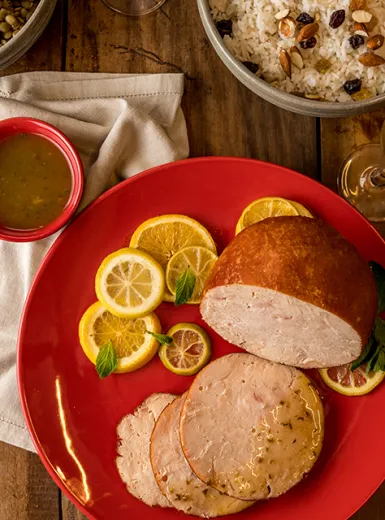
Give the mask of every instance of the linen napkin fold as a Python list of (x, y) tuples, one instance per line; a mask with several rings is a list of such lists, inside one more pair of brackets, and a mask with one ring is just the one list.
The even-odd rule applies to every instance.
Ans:
[[(65, 133), (76, 147), (81, 157), (85, 173), (85, 187), (81, 208), (87, 205), (109, 187), (146, 169), (187, 157), (189, 152), (186, 125), (180, 105), (184, 87), (183, 74), (130, 75), (87, 73), (33, 72), (4, 77), (0, 79), (0, 119), (22, 116), (34, 117), (52, 124)], [(20, 316), (32, 280), (37, 269), (56, 236), (36, 242), (21, 244), (0, 241), (0, 440), (33, 451), (33, 445), (25, 425), (19, 402), (16, 379), (16, 345)]]

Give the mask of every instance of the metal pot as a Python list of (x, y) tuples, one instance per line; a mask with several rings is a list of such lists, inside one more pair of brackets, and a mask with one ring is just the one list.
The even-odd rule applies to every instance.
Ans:
[(0, 47), (0, 70), (5, 69), (16, 61), (27, 52), (40, 36), (46, 27), (53, 13), (57, 0), (40, 0), (40, 1), (35, 11), (31, 17), (19, 32), (8, 42), (4, 46)]
[(299, 114), (317, 117), (327, 117), (332, 118), (353, 116), (362, 113), (379, 109), (385, 104), (385, 93), (370, 99), (357, 102), (348, 102), (344, 103), (336, 102), (315, 101), (293, 95), (278, 89), (256, 76), (243, 66), (241, 62), (235, 58), (225, 45), (215, 25), (210, 12), (210, 8), (208, 0), (197, 0), (200, 16), (207, 35), (212, 45), (223, 62), (227, 67), (243, 84), (260, 97), (279, 107)]

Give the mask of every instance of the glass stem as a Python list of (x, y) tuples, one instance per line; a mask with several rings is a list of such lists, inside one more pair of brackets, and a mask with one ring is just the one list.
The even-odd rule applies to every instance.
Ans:
[(373, 168), (369, 175), (369, 180), (373, 187), (378, 188), (385, 188), (385, 168), (380, 167), (376, 167), (374, 168)]

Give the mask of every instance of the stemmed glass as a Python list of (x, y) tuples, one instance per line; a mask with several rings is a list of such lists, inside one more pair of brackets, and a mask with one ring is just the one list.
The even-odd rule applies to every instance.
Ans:
[(381, 145), (371, 144), (360, 146), (349, 155), (342, 166), (338, 178), (338, 185), (339, 193), (350, 203), (354, 206), (370, 220), (376, 222), (385, 221), (385, 122), (381, 132)]
[(166, 0), (102, 0), (105, 5), (114, 11), (124, 15), (131, 16), (138, 16), (147, 14), (155, 10), (165, 3)]

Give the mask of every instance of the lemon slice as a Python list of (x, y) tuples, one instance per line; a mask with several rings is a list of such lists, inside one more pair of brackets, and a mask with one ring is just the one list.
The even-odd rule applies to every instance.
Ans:
[(154, 337), (146, 333), (147, 330), (157, 333), (161, 333), (161, 327), (157, 316), (153, 313), (145, 317), (133, 319), (125, 318), (119, 318), (110, 313), (100, 302), (96, 302), (87, 309), (79, 324), (79, 340), (84, 352), (90, 361), (95, 364), (100, 348), (111, 340), (117, 352), (118, 362), (115, 373), (122, 373), (137, 370), (149, 362), (158, 351), (159, 343)]
[(295, 201), (291, 201), (290, 199), (291, 204), (294, 205), (298, 212), (300, 216), (304, 216), (310, 218), (314, 218), (311, 212), (305, 207), (301, 204)]
[(187, 303), (192, 304), (196, 304), (200, 303), (205, 283), (212, 268), (218, 257), (215, 253), (206, 248), (197, 246), (190, 246), (182, 249), (174, 255), (167, 264), (166, 273), (166, 283), (171, 294), (175, 296), (176, 292), (176, 281), (185, 271), (189, 266), (196, 278), (194, 291), (190, 299)]
[(162, 345), (159, 351), (159, 356), (164, 366), (169, 370), (175, 374), (189, 376), (195, 374), (207, 364), (211, 355), (211, 341), (206, 331), (196, 324), (188, 323), (181, 323), (172, 327), (166, 334), (174, 339), (170, 345)]
[(294, 203), (286, 199), (278, 197), (266, 197), (264, 198), (258, 199), (250, 203), (244, 210), (238, 221), (236, 228), (236, 235), (238, 233), (247, 227), (260, 221), (270, 217), (285, 216), (297, 216), (301, 214)]
[(165, 279), (163, 270), (156, 260), (145, 252), (132, 248), (123, 248), (107, 256), (100, 266), (96, 274), (95, 287), (97, 298), (110, 312), (118, 317), (136, 318), (144, 316), (153, 311), (162, 301), (165, 288)]
[(370, 392), (384, 380), (385, 372), (382, 371), (366, 373), (366, 365), (363, 365), (352, 372), (350, 369), (350, 364), (343, 366), (319, 370), (321, 376), (326, 385), (340, 393), (349, 396), (361, 396)]
[[(157, 260), (164, 270), (166, 270), (167, 263), (175, 253), (188, 246), (200, 246), (205, 247), (216, 254), (216, 248), (215, 243), (207, 229), (194, 219), (183, 215), (171, 214), (151, 218), (142, 223), (136, 230), (132, 236), (130, 243), (130, 247), (138, 248), (148, 253)], [(167, 301), (174, 301), (174, 297), (167, 289), (163, 298)]]

